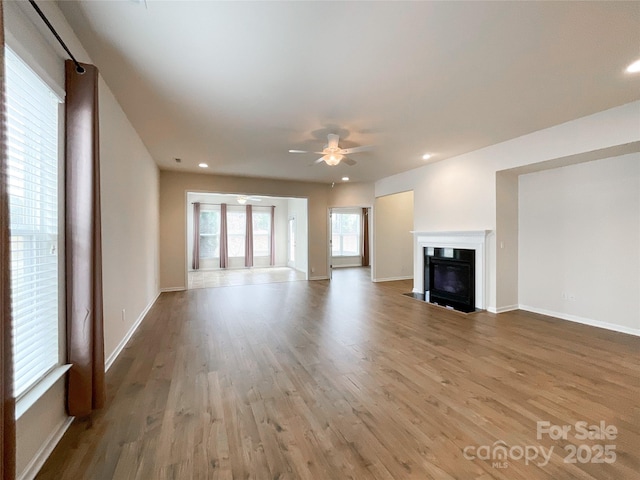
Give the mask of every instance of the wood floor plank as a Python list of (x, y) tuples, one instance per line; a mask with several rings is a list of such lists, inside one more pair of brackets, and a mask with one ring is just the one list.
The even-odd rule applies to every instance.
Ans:
[[(223, 287), (162, 294), (107, 375), (108, 405), (89, 419), (75, 421), (36, 478), (43, 479), (153, 479), (358, 479), (495, 479), (588, 480), (637, 478), (640, 470), (640, 338), (519, 311), (495, 315), (483, 311), (467, 315), (434, 307), (401, 294), (411, 290), (411, 281), (370, 283), (367, 269), (336, 270), (334, 280)], [(575, 426), (577, 421), (617, 426), (618, 438), (610, 441), (568, 439), (536, 438), (536, 422)], [(498, 446), (543, 448), (552, 452), (548, 465), (511, 457), (504, 465), (479, 456), (480, 447)], [(567, 448), (614, 443), (617, 461), (610, 463), (566, 463)], [(468, 459), (467, 448), (478, 455)]]

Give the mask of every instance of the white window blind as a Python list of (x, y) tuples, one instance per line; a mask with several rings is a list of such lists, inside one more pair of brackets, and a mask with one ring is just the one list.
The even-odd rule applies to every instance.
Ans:
[(332, 213), (332, 256), (358, 256), (360, 253), (360, 229), (361, 215), (349, 213)]
[(220, 244), (219, 240), (220, 228), (220, 209), (218, 207), (214, 209), (201, 210), (200, 215), (200, 259), (219, 258), (220, 255), (219, 248)]
[(246, 215), (246, 211), (244, 207), (233, 207), (229, 206), (227, 212), (227, 226), (228, 230), (227, 234), (228, 248), (228, 253), (229, 257), (233, 257), (244, 258), (245, 254)]
[(254, 257), (265, 256), (270, 256), (270, 250), (271, 214), (270, 212), (257, 212), (254, 210), (252, 214), (253, 216), (253, 239)]
[(59, 364), (58, 342), (59, 288), (58, 265), (58, 99), (48, 86), (21, 61), (9, 48), (5, 51), (6, 77), (8, 179), (10, 210), (11, 268), (14, 364), (14, 393), (18, 397)]

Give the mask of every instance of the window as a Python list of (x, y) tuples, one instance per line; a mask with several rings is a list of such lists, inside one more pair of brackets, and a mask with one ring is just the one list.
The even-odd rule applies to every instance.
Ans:
[(253, 249), (254, 257), (261, 257), (270, 256), (270, 245), (271, 223), (271, 216), (270, 212), (259, 212), (253, 211), (252, 215), (253, 217)]
[(220, 256), (219, 250), (220, 242), (220, 210), (204, 210), (200, 212), (200, 258), (216, 258)]
[(356, 256), (360, 255), (360, 231), (361, 215), (357, 213), (334, 213), (332, 215), (332, 256)]
[(227, 213), (228, 243), (228, 253), (229, 257), (240, 257), (244, 258), (245, 254), (246, 215), (245, 207), (241, 207), (241, 210), (231, 209), (234, 207), (228, 207)]
[(293, 217), (288, 220), (288, 262), (295, 262), (295, 247), (296, 243), (295, 239), (296, 227), (295, 223), (296, 221), (294, 217)]
[(14, 322), (12, 334), (14, 353), (14, 394), (19, 397), (59, 364), (59, 255), (58, 168), (58, 118), (59, 100), (49, 87), (20, 60), (8, 47), (5, 53), (6, 81), (8, 181), (10, 218), (12, 308)]

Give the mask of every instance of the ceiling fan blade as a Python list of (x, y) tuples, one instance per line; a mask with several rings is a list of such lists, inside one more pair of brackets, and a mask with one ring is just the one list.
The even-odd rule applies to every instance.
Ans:
[(341, 153), (347, 155), (347, 154), (358, 153), (368, 151), (370, 151), (376, 146), (372, 145), (365, 145), (367, 146), (362, 146), (344, 149), (341, 150)]
[(347, 164), (346, 165), (352, 166), (356, 164), (357, 163), (355, 160), (348, 158), (342, 158), (344, 159), (340, 162)]
[(314, 165), (324, 162), (324, 157), (322, 157), (318, 159), (311, 165)]
[(316, 151), (312, 151), (294, 150), (289, 150), (289, 153), (304, 154), (312, 153), (315, 154), (324, 155), (324, 152), (320, 151), (321, 152)]
[(328, 148), (330, 149), (334, 149), (338, 148), (339, 139), (339, 135), (335, 134), (328, 134)]

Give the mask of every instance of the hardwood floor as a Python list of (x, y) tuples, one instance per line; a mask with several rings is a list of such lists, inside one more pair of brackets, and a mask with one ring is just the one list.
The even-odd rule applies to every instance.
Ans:
[[(525, 312), (458, 314), (401, 295), (411, 290), (411, 281), (371, 284), (364, 269), (345, 269), (334, 272), (334, 280), (201, 289), (163, 294), (108, 374), (108, 406), (90, 421), (75, 421), (38, 476), (42, 479), (371, 479), (633, 479), (640, 470), (640, 339)], [(617, 438), (609, 440), (579, 440), (575, 426), (578, 421), (616, 426)], [(614, 463), (564, 463), (572, 446), (581, 446), (575, 459), (604, 459), (598, 445), (615, 445)], [(537, 421), (571, 427), (566, 439), (537, 438)], [(502, 445), (510, 449), (505, 464), (484, 456)], [(532, 461), (517, 457), (523, 451), (540, 455)], [(542, 449), (553, 452), (547, 465), (542, 464)]]

